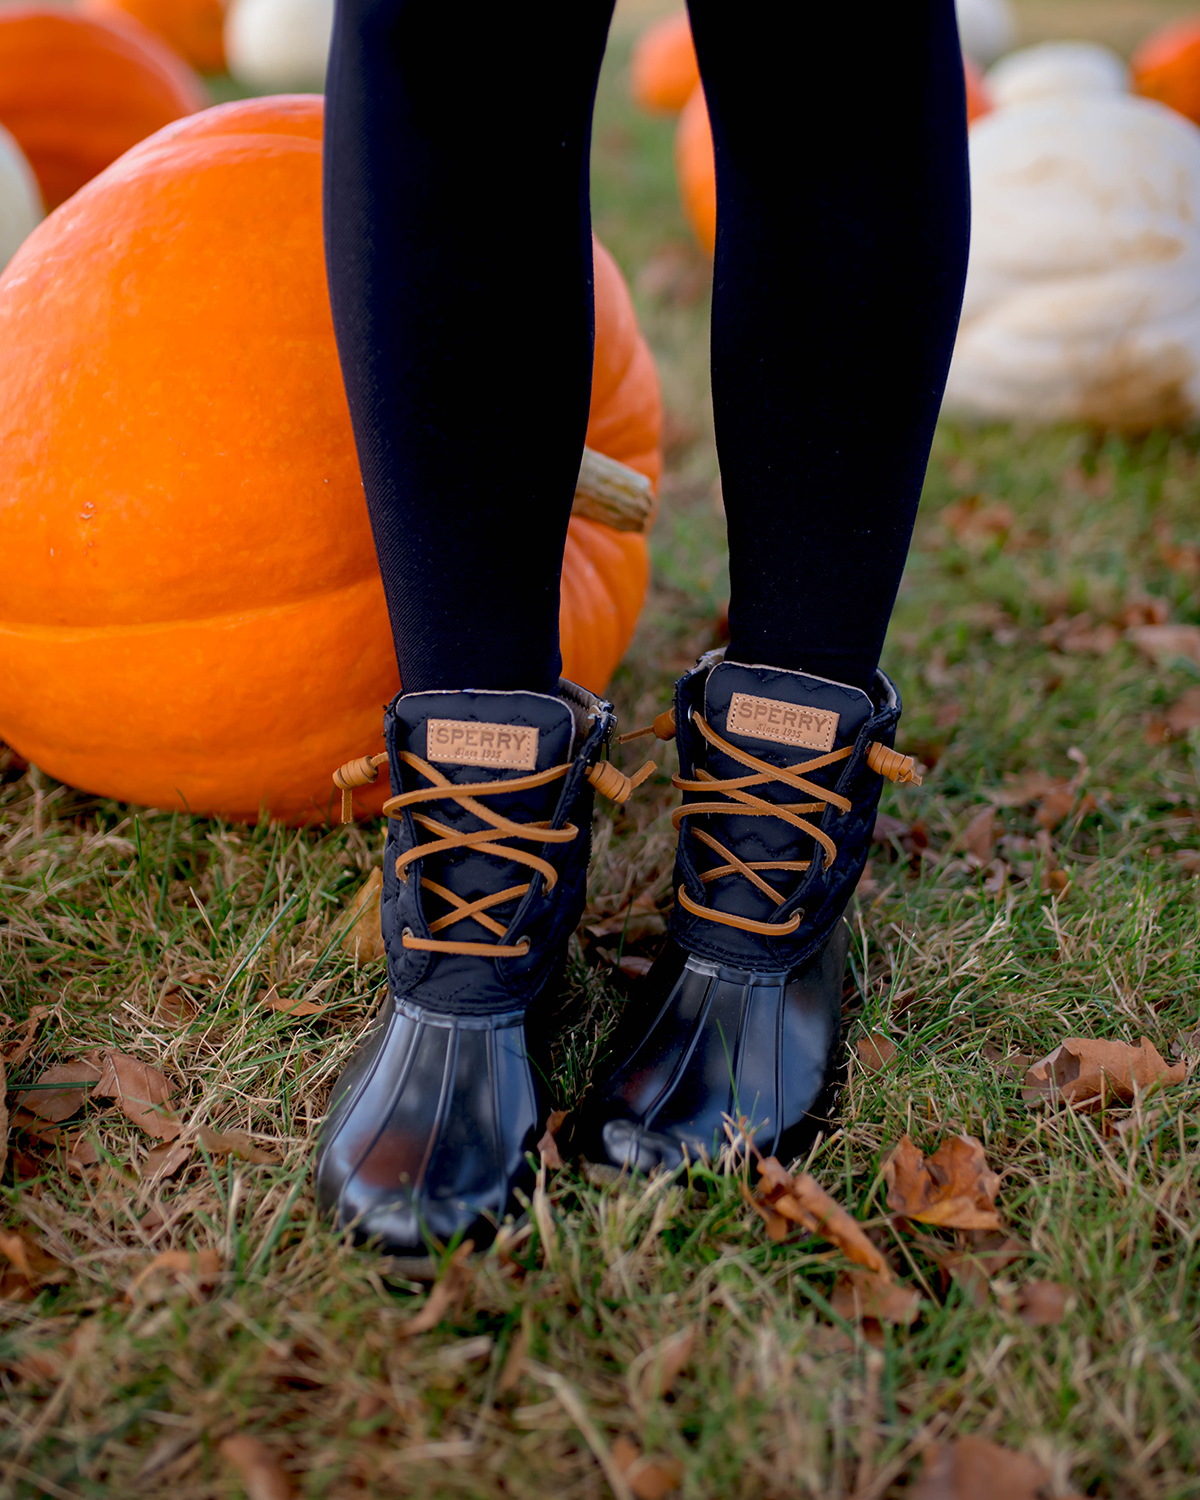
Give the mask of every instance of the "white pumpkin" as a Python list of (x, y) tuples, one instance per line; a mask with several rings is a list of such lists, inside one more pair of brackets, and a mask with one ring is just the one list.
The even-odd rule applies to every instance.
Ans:
[(1128, 92), (1129, 75), (1125, 61), (1108, 48), (1092, 42), (1065, 41), (1044, 43), (1011, 53), (990, 69), (985, 78), (994, 108), (1002, 108), (1050, 97), (1123, 94)]
[(980, 419), (1079, 420), (1132, 429), (1191, 419), (1200, 412), (1200, 128), (1153, 101), (1126, 96), (1080, 96), (1007, 107), (979, 119), (971, 130), (972, 238), (964, 307), (944, 405), (948, 412)]
[(320, 91), (323, 87), (333, 21), (333, 0), (234, 0), (226, 16), (224, 34), (229, 71), (241, 83), (256, 90), (275, 92)]
[(7, 264), (23, 241), (44, 216), (44, 209), (39, 187), (28, 162), (17, 143), (7, 130), (0, 126), (0, 270)]
[(956, 10), (960, 40), (963, 51), (982, 66), (986, 66), (1013, 46), (1016, 32), (1014, 13), (1008, 0), (956, 0)]

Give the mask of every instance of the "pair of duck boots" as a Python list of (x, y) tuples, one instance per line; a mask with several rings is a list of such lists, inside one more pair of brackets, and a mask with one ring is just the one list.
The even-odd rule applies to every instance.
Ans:
[[(568, 944), (585, 902), (594, 791), (627, 796), (631, 784), (606, 758), (615, 723), (611, 704), (564, 680), (557, 697), (529, 692), (466, 691), (401, 694), (385, 712), (386, 754), (350, 764), (334, 776), (345, 797), (387, 765), (391, 780), (382, 901), (389, 1003), (336, 1084), (317, 1155), (318, 1198), (338, 1223), (399, 1253), (417, 1254), (464, 1236), (485, 1242), (531, 1178), (530, 1157), (550, 1109), (548, 1053)], [(656, 722), (655, 733), (676, 739), (679, 757), (675, 902), (665, 946), (625, 1012), (614, 1044), (617, 1065), (583, 1102), (573, 1139), (587, 1159), (644, 1172), (715, 1154), (727, 1115), (747, 1118), (763, 1153), (794, 1157), (818, 1129), (836, 1058), (849, 929), (842, 917), (867, 857), (882, 780), (915, 781), (912, 761), (891, 749), (901, 706), (894, 684), (877, 672), (872, 693), (799, 672), (729, 662), (712, 652), (676, 684), (674, 709)]]

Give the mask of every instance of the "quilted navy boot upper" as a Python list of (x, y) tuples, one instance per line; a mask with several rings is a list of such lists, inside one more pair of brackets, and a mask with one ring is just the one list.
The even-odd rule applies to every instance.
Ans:
[(725, 1141), (725, 1117), (746, 1119), (762, 1152), (787, 1157), (799, 1152), (822, 1121), (837, 1050), (848, 930), (842, 918), (867, 856), (884, 770), (897, 779), (912, 779), (912, 764), (890, 750), (901, 708), (896, 688), (878, 672), (874, 694), (804, 673), (723, 661), (714, 653), (677, 683), (674, 717), (684, 801), (674, 818), (680, 832), (675, 871), (676, 900), (667, 944), (644, 982), (643, 996), (630, 1004), (615, 1045), (619, 1065), (585, 1105), (579, 1136), (586, 1155), (647, 1169), (713, 1153)]
[(392, 1250), (414, 1254), (463, 1234), (486, 1239), (509, 1206), (549, 1110), (537, 1012), (554, 998), (568, 943), (584, 904), (592, 809), (591, 770), (612, 726), (610, 705), (565, 682), (558, 697), (518, 692), (423, 693), (399, 696), (386, 711), (385, 732), (392, 789), (383, 875), (382, 917), (390, 992), (385, 1012), (335, 1086), (319, 1149), (317, 1184), (321, 1205), (363, 1237), (378, 1236)]

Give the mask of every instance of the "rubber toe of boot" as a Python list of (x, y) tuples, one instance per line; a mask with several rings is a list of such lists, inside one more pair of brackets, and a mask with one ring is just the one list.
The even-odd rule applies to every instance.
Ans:
[(727, 966), (692, 956), (670, 941), (645, 980), (646, 994), (624, 1025), (638, 1038), (623, 1051), (619, 1034), (616, 1054), (624, 1059), (585, 1107), (577, 1139), (585, 1157), (643, 1171), (677, 1168), (687, 1159), (713, 1158), (726, 1142), (725, 1118), (746, 1119), (761, 1153), (790, 1160), (802, 1151), (826, 1120), (839, 1041), (842, 988), (850, 930), (844, 921), (837, 924), (826, 944), (799, 968), (786, 972), (763, 972)]
[(532, 1177), (525, 1154), (535, 1146), (542, 1109), (525, 1047), (523, 1010), (483, 1017), (434, 1015), (400, 1000), (368, 1036), (340, 1078), (318, 1152), (317, 1187), (320, 1206), (361, 1240), (378, 1239), (392, 1253), (418, 1255), (463, 1236), (486, 1244), (512, 1203), (514, 1189)]

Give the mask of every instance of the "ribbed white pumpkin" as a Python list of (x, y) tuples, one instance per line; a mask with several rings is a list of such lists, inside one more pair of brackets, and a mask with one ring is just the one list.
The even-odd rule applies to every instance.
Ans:
[(1002, 108), (1050, 97), (1122, 94), (1128, 92), (1129, 74), (1125, 62), (1114, 52), (1099, 44), (1080, 41), (1046, 42), (1016, 51), (1003, 58), (987, 72), (986, 82), (994, 107)]
[(972, 241), (963, 315), (946, 393), (946, 411), (983, 419), (1082, 420), (1131, 429), (1189, 419), (1200, 412), (1200, 128), (1153, 101), (1124, 96), (1083, 97), (1010, 106), (979, 119), (971, 131)]
[(274, 92), (319, 91), (323, 88), (333, 20), (333, 0), (233, 0), (225, 20), (225, 48), (230, 73), (247, 87)]
[(1014, 14), (1008, 0), (955, 0), (960, 40), (963, 51), (981, 66), (986, 66), (1014, 45), (1016, 30)]
[(38, 184), (29, 164), (17, 143), (7, 130), (0, 126), (0, 270), (6, 265), (22, 242), (44, 217), (44, 209)]

